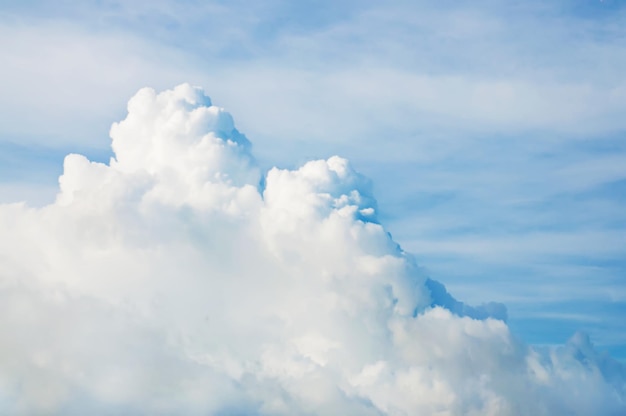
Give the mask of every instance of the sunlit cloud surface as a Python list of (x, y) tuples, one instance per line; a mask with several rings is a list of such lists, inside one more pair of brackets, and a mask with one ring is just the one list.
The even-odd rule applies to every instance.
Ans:
[(626, 410), (626, 369), (607, 355), (596, 351), (585, 333), (576, 333), (564, 346), (540, 348), (529, 346), (508, 328), (506, 307), (498, 302), (471, 306), (454, 298), (441, 283), (434, 280), (391, 237), (381, 220), (371, 181), (340, 157), (308, 161), (293, 169), (259, 167), (250, 140), (236, 128), (231, 114), (214, 105), (201, 89), (184, 84), (170, 90), (141, 89), (128, 102), (128, 114), (111, 128), (113, 158), (107, 163), (94, 162), (79, 154), (66, 155), (55, 201), (37, 209), (24, 203), (0, 204), (0, 369), (0, 409), (9, 414), (218, 414), (488, 415), (623, 414)]

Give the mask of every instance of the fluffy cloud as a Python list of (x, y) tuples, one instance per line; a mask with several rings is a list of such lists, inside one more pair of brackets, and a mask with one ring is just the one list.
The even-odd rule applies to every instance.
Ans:
[(110, 129), (115, 156), (107, 166), (74, 154), (67, 155), (56, 202), (37, 210), (20, 203), (0, 205), (0, 409), (9, 414), (224, 414), (484, 415), (621, 414), (626, 411), (626, 372), (620, 364), (596, 352), (584, 334), (577, 334), (562, 348), (539, 350), (527, 346), (508, 331), (505, 306), (491, 303), (473, 308), (454, 299), (442, 284), (427, 278), (410, 255), (404, 252), (377, 221), (377, 208), (370, 183), (340, 157), (308, 162), (297, 170), (272, 169), (265, 174), (257, 168), (248, 139), (235, 128), (231, 115), (212, 104), (200, 89), (185, 84), (163, 93), (143, 88), (128, 103), (128, 116)]

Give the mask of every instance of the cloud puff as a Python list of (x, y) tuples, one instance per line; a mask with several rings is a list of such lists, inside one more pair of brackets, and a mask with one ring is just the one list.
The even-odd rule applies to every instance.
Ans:
[(377, 208), (370, 182), (339, 157), (312, 161), (293, 171), (275, 168), (264, 174), (257, 168), (248, 139), (235, 128), (232, 117), (195, 87), (184, 85), (157, 94), (153, 89), (142, 89), (129, 101), (127, 117), (110, 129), (115, 156), (107, 166), (74, 154), (67, 155), (56, 202), (37, 210), (21, 204), (0, 205), (0, 400), (0, 409), (9, 414), (226, 414), (483, 415), (622, 414), (626, 409), (626, 372), (620, 364), (596, 352), (582, 333), (561, 348), (536, 350), (514, 337), (505, 323), (506, 309), (500, 303), (471, 307), (453, 298), (442, 284), (427, 278), (410, 255), (404, 252), (377, 221)]

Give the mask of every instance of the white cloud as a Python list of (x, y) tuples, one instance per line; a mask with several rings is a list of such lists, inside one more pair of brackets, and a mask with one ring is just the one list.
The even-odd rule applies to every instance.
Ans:
[(79, 155), (67, 155), (56, 202), (36, 210), (23, 204), (0, 204), (0, 409), (9, 414), (108, 414), (112, 413), (187, 414), (482, 414), (615, 414), (625, 411), (626, 386), (623, 366), (596, 353), (585, 337), (577, 336), (566, 348), (537, 352), (516, 339), (502, 320), (462, 317), (434, 304), (443, 304), (460, 312), (472, 310), (450, 298), (442, 287), (435, 291), (410, 256), (402, 251), (376, 219), (376, 204), (369, 182), (340, 157), (312, 161), (295, 170), (271, 169), (265, 176), (257, 169), (248, 140), (236, 130), (229, 114), (212, 104), (200, 89), (184, 85), (162, 93), (143, 88), (128, 103), (129, 116), (111, 128), (115, 158), (108, 164), (94, 163)]

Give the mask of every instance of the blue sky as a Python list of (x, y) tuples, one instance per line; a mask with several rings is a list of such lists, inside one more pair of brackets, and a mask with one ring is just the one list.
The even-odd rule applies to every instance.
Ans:
[(538, 344), (563, 343), (575, 330), (586, 330), (598, 347), (626, 361), (626, 120), (626, 80), (626, 3), (615, 1), (436, 2), (290, 2), (156, 1), (148, 2), (85, 1), (23, 1), (0, 5), (0, 176), (0, 202), (25, 199), (35, 206), (53, 200), (65, 153), (78, 152), (104, 162), (110, 157), (109, 124), (124, 117), (126, 101), (141, 87), (169, 88), (184, 81), (203, 86), (215, 103), (228, 109), (252, 143), (262, 166), (296, 167), (308, 160), (338, 154), (349, 159), (357, 170), (372, 178), (383, 222), (398, 242), (457, 297), (472, 304), (498, 300), (508, 305), (510, 326), (527, 341)]

